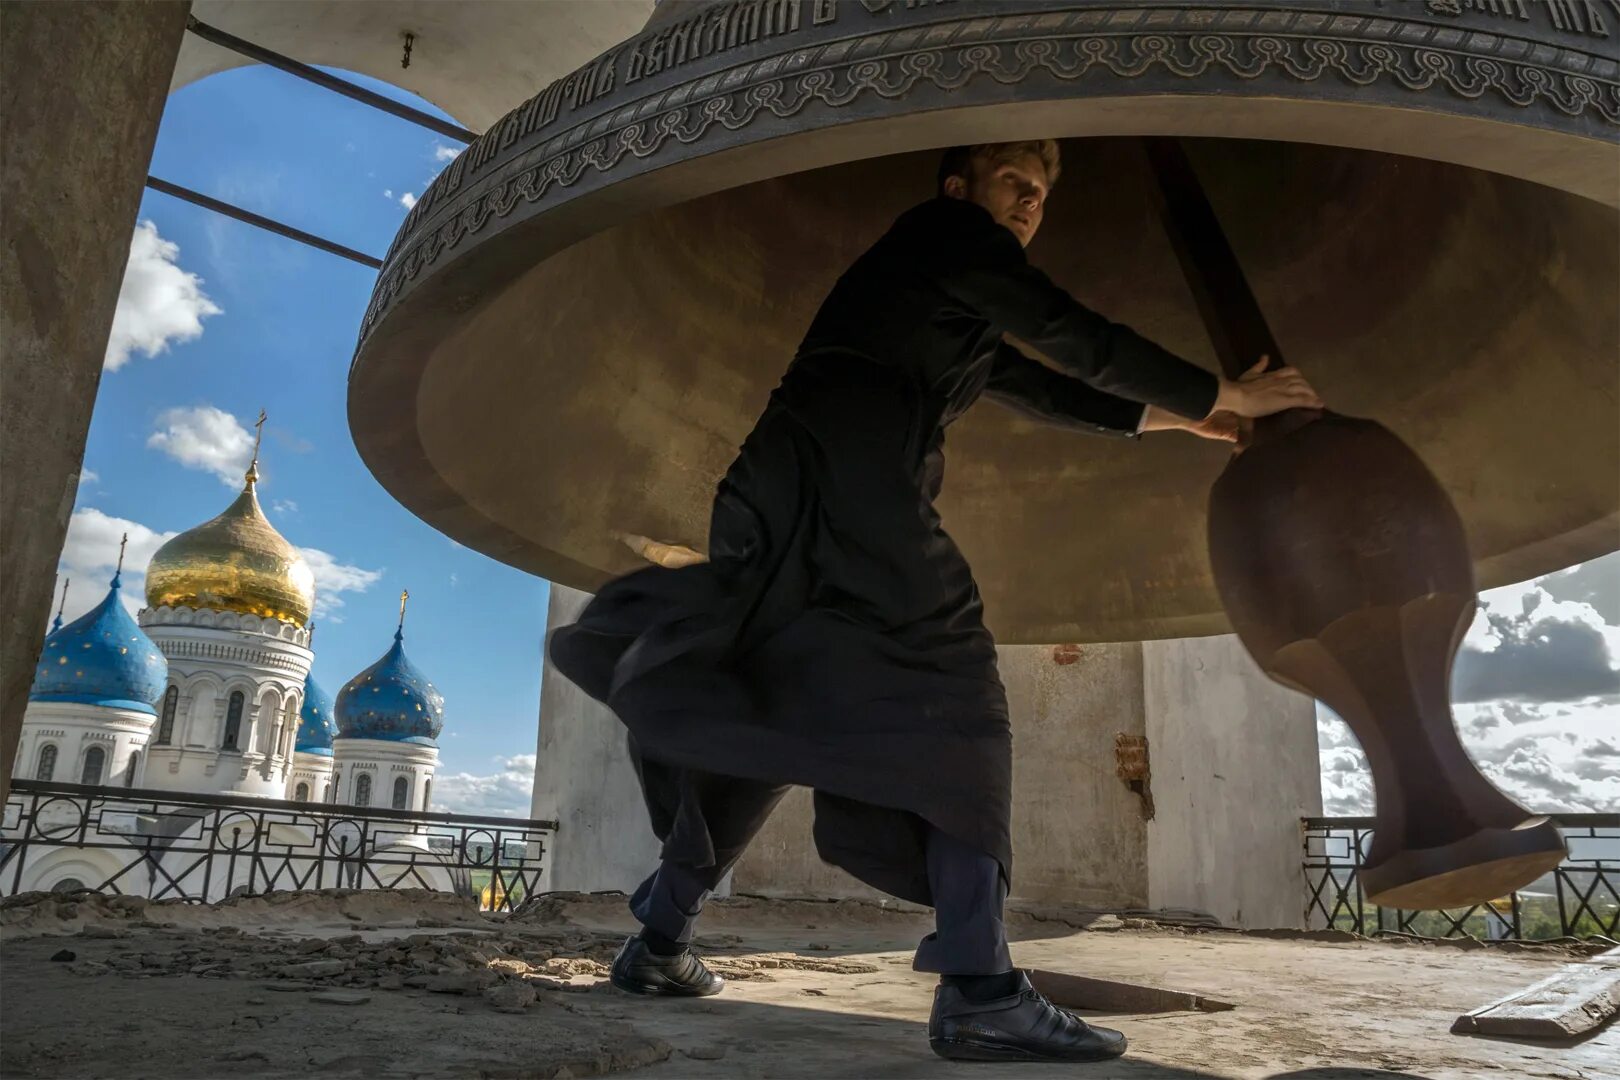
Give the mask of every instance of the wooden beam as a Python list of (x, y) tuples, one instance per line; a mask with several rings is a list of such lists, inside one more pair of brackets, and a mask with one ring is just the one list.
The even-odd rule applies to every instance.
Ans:
[(1620, 947), (1577, 964), (1568, 965), (1554, 975), (1503, 998), (1459, 1016), (1450, 1030), (1454, 1033), (1523, 1038), (1564, 1040), (1579, 1036), (1599, 1026), (1620, 1011)]
[(1065, 1007), (1108, 1012), (1151, 1013), (1182, 1011), (1223, 1011), (1235, 1008), (1233, 1004), (1195, 993), (1032, 968), (1025, 970), (1032, 986), (1054, 1004)]

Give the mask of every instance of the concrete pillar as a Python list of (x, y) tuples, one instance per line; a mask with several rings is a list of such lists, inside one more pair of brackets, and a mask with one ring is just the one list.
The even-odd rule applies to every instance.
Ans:
[(1306, 896), (1300, 817), (1321, 815), (1320, 772), (1314, 702), (1271, 681), (1260, 672), (1234, 636), (1143, 642), (1143, 693), (1156, 815), (1148, 826), (1148, 900), (1152, 908), (1183, 908), (1206, 912), (1228, 925), (1268, 928), (1302, 926)]
[[(1014, 726), (1013, 901), (1107, 909), (1189, 910), (1209, 913), (1229, 925), (1252, 927), (1301, 926), (1305, 889), (1298, 818), (1320, 814), (1320, 787), (1313, 702), (1278, 686), (1259, 671), (1233, 636), (1143, 643), (1000, 647), (997, 654)], [(877, 898), (879, 894), (816, 858), (810, 835), (811, 811), (808, 792), (794, 792), (768, 823), (735, 871), (735, 891), (772, 896)], [(1117, 739), (1146, 736), (1149, 777), (1139, 792), (1118, 775)]]
[[(660, 846), (650, 827), (638, 781), (626, 751), (626, 731), (616, 717), (548, 664), (543, 673), (532, 818), (558, 820), (559, 828), (542, 869), (541, 889), (574, 891), (631, 890), (655, 867)], [(547, 629), (574, 622), (591, 595), (555, 584), (551, 585)]]
[(0, 484), (0, 798), (8, 786), (31, 678), (47, 625), (55, 570), (74, 500), (91, 412), (147, 168), (189, 8), (188, 0), (62, 3), (57, 0), (0, 3), (0, 148), (0, 354), (5, 358), (0, 401), (4, 482)]
[[(1209, 913), (1229, 925), (1270, 928), (1301, 925), (1304, 894), (1299, 817), (1321, 813), (1314, 707), (1310, 699), (1282, 689), (1261, 674), (1234, 637), (1142, 643), (1002, 647), (997, 651), (1012, 718), (1014, 744), (1013, 899), (1028, 904), (1110, 909), (1184, 909)], [(543, 680), (534, 816), (560, 820), (546, 888), (585, 890), (634, 888), (658, 855), (615, 717), (548, 667)], [(880, 899), (880, 894), (817, 858), (811, 838), (811, 793), (797, 789), (785, 799), (737, 866), (731, 886), (736, 892), (781, 897)], [(1147, 741), (1148, 777), (1135, 787), (1118, 774), (1120, 738)], [(548, 627), (573, 622), (588, 596), (553, 585)]]

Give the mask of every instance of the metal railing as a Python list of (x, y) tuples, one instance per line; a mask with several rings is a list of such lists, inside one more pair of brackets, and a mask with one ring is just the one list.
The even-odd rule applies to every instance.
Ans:
[(70, 888), (200, 902), (280, 890), (332, 888), (427, 888), (475, 897), (485, 909), (508, 910), (537, 890), (548, 838), (557, 822), (393, 810), (381, 808), (14, 780), (0, 822), (0, 894)]
[(1447, 911), (1412, 911), (1377, 907), (1366, 900), (1358, 875), (1376, 820), (1371, 817), (1315, 817), (1302, 819), (1305, 851), (1304, 864), (1307, 885), (1306, 926), (1339, 929), (1370, 935), (1386, 931), (1433, 938), (1472, 937), (1483, 939), (1543, 940), (1560, 937), (1620, 938), (1620, 814), (1602, 813), (1547, 814), (1560, 829), (1570, 849), (1565, 862), (1524, 889), (1470, 908)]

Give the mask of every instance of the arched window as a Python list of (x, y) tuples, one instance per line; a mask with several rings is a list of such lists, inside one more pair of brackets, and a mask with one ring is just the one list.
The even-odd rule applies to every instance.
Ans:
[(330, 803), (333, 801), (333, 783), (329, 780), (325, 786), (323, 798), (323, 801)]
[(354, 806), (370, 806), (371, 786), (371, 775), (362, 773), (356, 776), (354, 787)]
[(85, 755), (80, 783), (87, 785), (97, 785), (101, 783), (105, 760), (105, 751), (100, 747), (91, 747)]
[(160, 722), (156, 740), (157, 745), (169, 745), (172, 740), (174, 723), (179, 692), (177, 686), (170, 685), (163, 696)]
[(298, 700), (295, 696), (286, 702), (282, 746), (280, 752), (284, 757), (290, 757), (293, 752), (296, 734), (300, 721)]
[(36, 770), (35, 779), (41, 781), (49, 781), (53, 779), (58, 753), (57, 747), (53, 744), (47, 744), (40, 748)]
[(131, 753), (126, 767), (124, 781), (124, 787), (134, 788), (139, 765), (140, 756), (138, 750)]
[(236, 691), (231, 694), (229, 699), (222, 748), (226, 750), (237, 750), (245, 698), (241, 691)]
[(401, 776), (396, 779), (393, 787), (392, 808), (396, 810), (408, 810), (408, 791), (409, 785), (406, 777)]
[(85, 883), (80, 879), (72, 877), (65, 877), (51, 886), (50, 892), (54, 894), (64, 894), (87, 889)]
[(424, 813), (430, 810), (431, 778), (424, 782), (424, 789), (421, 809)]
[(306, 802), (309, 800), (310, 788), (308, 782), (300, 782), (295, 789), (294, 797), (295, 801)]

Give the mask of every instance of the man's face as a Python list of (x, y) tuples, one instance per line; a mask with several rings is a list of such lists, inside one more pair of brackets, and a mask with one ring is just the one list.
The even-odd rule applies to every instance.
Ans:
[(1047, 192), (1046, 171), (1040, 157), (1032, 152), (998, 164), (983, 158), (973, 159), (971, 180), (954, 177), (947, 178), (945, 192), (948, 196), (967, 199), (985, 208), (997, 222), (1011, 231), (1025, 247), (1034, 237), (1042, 220)]

